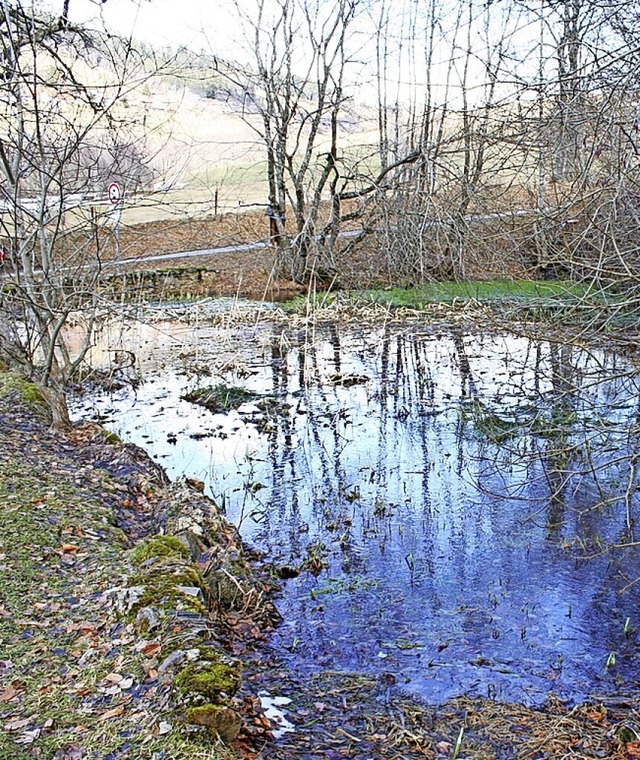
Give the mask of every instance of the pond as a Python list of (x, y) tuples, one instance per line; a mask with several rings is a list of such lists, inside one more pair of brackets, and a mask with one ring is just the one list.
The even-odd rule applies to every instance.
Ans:
[[(633, 690), (638, 674), (636, 626), (640, 626), (640, 563), (633, 533), (638, 506), (637, 462), (640, 455), (640, 378), (626, 360), (609, 352), (556, 344), (545, 339), (416, 324), (371, 326), (332, 325), (296, 328), (263, 320), (256, 324), (217, 326), (180, 321), (106, 329), (95, 356), (120, 342), (136, 354), (145, 380), (138, 387), (92, 393), (73, 400), (74, 418), (98, 419), (125, 439), (142, 446), (174, 477), (185, 475), (203, 480), (209, 493), (250, 543), (298, 575), (286, 581), (277, 605), (285, 619), (270, 642), (296, 672), (355, 671), (378, 675), (434, 704), (463, 693), (530, 704), (541, 704), (552, 692), (571, 702)], [(182, 398), (190, 390), (223, 386), (248, 391), (236, 408), (215, 412)]]

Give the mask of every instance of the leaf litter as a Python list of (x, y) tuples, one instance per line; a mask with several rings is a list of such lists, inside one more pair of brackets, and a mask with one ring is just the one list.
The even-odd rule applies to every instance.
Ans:
[(7, 377), (0, 378), (0, 613), (0, 758), (56, 760), (136, 758), (222, 758), (234, 756), (216, 740), (192, 740), (173, 728), (174, 705), (170, 684), (157, 675), (159, 648), (142, 639), (133, 624), (117, 617), (108, 590), (123, 583), (130, 572), (129, 551), (137, 539), (157, 529), (155, 504), (167, 479), (134, 447), (111, 446), (97, 427), (75, 428), (68, 436), (56, 435), (21, 397)]

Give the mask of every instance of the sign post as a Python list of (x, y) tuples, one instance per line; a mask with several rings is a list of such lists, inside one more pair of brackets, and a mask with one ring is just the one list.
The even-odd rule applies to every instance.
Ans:
[(119, 224), (121, 216), (121, 209), (122, 193), (120, 185), (116, 182), (111, 182), (108, 187), (108, 194), (109, 200), (113, 207), (111, 213), (111, 217), (114, 231), (115, 247), (115, 262), (119, 259), (120, 250), (119, 241)]

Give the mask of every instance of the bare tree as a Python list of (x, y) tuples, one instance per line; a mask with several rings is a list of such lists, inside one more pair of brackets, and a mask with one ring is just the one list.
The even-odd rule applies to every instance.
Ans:
[[(388, 276), (418, 281), (443, 277), (465, 278), (473, 239), (467, 216), (482, 211), (487, 192), (507, 166), (514, 162), (513, 147), (501, 151), (498, 144), (509, 146), (505, 126), (512, 117), (505, 105), (504, 83), (512, 45), (511, 38), (515, 21), (509, 9), (499, 12), (473, 0), (449, 6), (446, 13), (435, 3), (421, 4), (408, 27), (407, 47), (416, 46), (418, 39), (425, 58), (413, 77), (403, 82), (403, 98), (379, 106), (400, 113), (402, 126), (396, 129), (393, 140), (386, 140), (390, 153), (396, 157), (415, 155), (415, 160), (402, 162), (392, 184), (375, 198), (384, 233), (384, 254), (388, 262)], [(392, 64), (406, 72), (415, 67), (410, 58), (408, 66), (400, 59)], [(386, 72), (378, 69), (378, 78), (385, 80)]]
[[(380, 27), (377, 51), (381, 165), (394, 165), (394, 160), (415, 150), (419, 157), (398, 167), (393, 183), (370, 195), (371, 214), (379, 229), (379, 259), (386, 259), (389, 279), (417, 280), (505, 275), (504, 258), (514, 274), (537, 273), (547, 276), (599, 276), (602, 281), (635, 271), (631, 254), (635, 247), (637, 176), (637, 88), (639, 15), (637, 3), (587, 0), (524, 0), (489, 3), (465, 0), (443, 8), (424, 2), (416, 15), (409, 0), (411, 23), (394, 25), (382, 0), (377, 7)], [(405, 51), (419, 42), (425, 53), (423, 70), (414, 71), (412, 60)], [(405, 74), (401, 99), (392, 91), (393, 70), (401, 68)], [(408, 36), (392, 50), (386, 39)], [(423, 94), (422, 112), (416, 111), (417, 91)]]
[[(87, 229), (106, 222), (105, 206), (96, 205), (109, 183), (118, 179), (126, 193), (145, 178), (142, 149), (128, 129), (132, 118), (122, 104), (127, 93), (147, 74), (129, 43), (70, 24), (65, 2), (60, 16), (45, 15), (30, 3), (1, 1), (0, 8), (0, 173), (3, 182), (0, 200), (0, 242), (4, 252), (0, 284), (0, 356), (37, 382), (52, 405), (56, 424), (65, 425), (64, 385), (77, 369), (88, 347), (95, 310), (99, 302), (98, 285), (104, 254), (97, 235), (87, 234)], [(77, 328), (70, 332), (72, 321)]]
[[(356, 14), (359, 0), (339, 0), (335, 2), (312, 2), (308, 0), (277, 0), (273, 3), (256, 0), (252, 7), (237, 5), (254, 53), (254, 72), (243, 68), (229, 76), (244, 80), (260, 118), (259, 136), (266, 150), (266, 170), (269, 194), (267, 211), (272, 224), (272, 242), (277, 246), (279, 271), (299, 281), (307, 279), (323, 259), (330, 259), (338, 212), (336, 202), (341, 171), (338, 149), (341, 116), (346, 106), (344, 78), (348, 61), (347, 34)], [(329, 228), (333, 234), (321, 236), (322, 205), (331, 196)], [(286, 219), (290, 212), (294, 219)]]

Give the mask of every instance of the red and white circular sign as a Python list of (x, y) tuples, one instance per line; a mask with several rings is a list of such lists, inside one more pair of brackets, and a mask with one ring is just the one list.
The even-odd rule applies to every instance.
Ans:
[(120, 185), (115, 182), (111, 182), (108, 187), (108, 196), (111, 203), (115, 205), (119, 203), (121, 199), (122, 195)]

